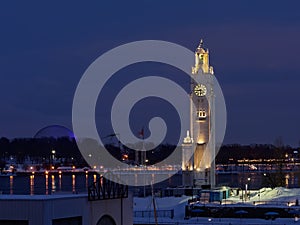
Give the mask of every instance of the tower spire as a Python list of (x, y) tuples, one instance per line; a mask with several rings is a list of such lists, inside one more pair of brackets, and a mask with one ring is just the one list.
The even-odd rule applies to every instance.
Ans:
[(209, 53), (208, 49), (206, 50), (203, 46), (203, 39), (201, 39), (199, 44), (195, 52), (195, 65), (196, 66), (192, 67), (192, 74), (198, 74), (198, 71), (201, 69), (204, 74), (213, 74), (213, 69), (209, 64)]
[(197, 50), (200, 50), (202, 48), (203, 44), (203, 39), (200, 39), (200, 42), (198, 46)]

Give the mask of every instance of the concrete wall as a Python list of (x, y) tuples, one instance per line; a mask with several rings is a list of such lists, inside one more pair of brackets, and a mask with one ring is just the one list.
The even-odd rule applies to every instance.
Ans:
[[(129, 198), (125, 199), (120, 199), (106, 200), (90, 202), (91, 211), (91, 225), (96, 225), (100, 218), (105, 215), (110, 215), (115, 221), (117, 225), (132, 225), (133, 223), (133, 206), (132, 195), (129, 195)], [(121, 216), (123, 216), (123, 221), (121, 220)], [(96, 210), (100, 208), (103, 210)]]
[[(131, 225), (133, 220), (132, 216), (133, 214), (132, 196), (130, 194), (129, 198), (123, 199), (102, 200), (98, 201), (89, 202), (86, 195), (36, 195), (32, 196), (26, 195), (0, 195), (0, 220), (29, 220), (29, 225), (52, 225), (52, 219), (58, 219), (62, 218), (82, 216), (83, 225), (96, 225), (100, 218), (104, 215), (109, 215), (114, 219), (117, 225)], [(123, 214), (123, 223), (121, 220), (121, 214)]]

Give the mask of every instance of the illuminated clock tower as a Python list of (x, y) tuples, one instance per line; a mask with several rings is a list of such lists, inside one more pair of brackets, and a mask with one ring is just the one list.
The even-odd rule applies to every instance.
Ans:
[(215, 107), (213, 87), (214, 75), (213, 69), (209, 64), (209, 51), (203, 47), (203, 42), (201, 39), (200, 43), (195, 52), (195, 65), (192, 69), (191, 91), (190, 98), (190, 131), (187, 132), (187, 137), (184, 139), (182, 147), (183, 154), (182, 159), (183, 185), (186, 186), (192, 186), (211, 185), (211, 187), (215, 187), (215, 131)]

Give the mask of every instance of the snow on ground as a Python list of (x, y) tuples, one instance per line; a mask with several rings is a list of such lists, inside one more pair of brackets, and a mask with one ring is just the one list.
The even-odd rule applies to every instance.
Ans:
[[(242, 219), (232, 218), (206, 218), (200, 217), (198, 218), (194, 218), (187, 220), (181, 220), (173, 219), (175, 220), (167, 219), (158, 219), (158, 224), (182, 225), (263, 225), (267, 224), (278, 225), (300, 225), (300, 221), (296, 221), (292, 218), (279, 218), (275, 220), (253, 219), (246, 219), (240, 218)], [(133, 223), (155, 224), (153, 218), (152, 220), (141, 218), (135, 218)]]
[[(181, 197), (173, 197), (155, 198), (156, 209), (159, 210), (170, 210), (174, 209), (174, 217), (177, 218), (184, 218), (185, 209), (185, 205), (187, 204), (188, 199), (192, 198), (189, 196), (183, 196)], [(153, 210), (153, 204), (152, 197), (141, 198), (135, 197), (133, 201), (134, 201), (134, 211), (142, 211)]]
[[(300, 188), (289, 189), (281, 187), (280, 187), (272, 189), (270, 188), (263, 188), (259, 190), (251, 190), (250, 193), (250, 199), (247, 200), (252, 202), (254, 201), (279, 202), (296, 202), (297, 199), (300, 200)], [(239, 202), (243, 201), (240, 198), (241, 194), (238, 196), (232, 196), (227, 200), (235, 202)]]
[[(247, 224), (251, 225), (266, 224), (280, 225), (296, 224), (300, 225), (300, 221), (296, 221), (292, 218), (279, 218), (273, 221), (269, 220), (257, 219), (252, 219), (216, 218), (192, 218), (188, 220), (184, 220), (185, 207), (190, 196), (183, 196), (181, 197), (166, 197), (160, 198), (156, 197), (155, 200), (157, 210), (169, 210), (174, 209), (174, 219), (166, 218), (158, 218), (159, 223), (163, 223), (180, 225), (189, 224), (189, 225), (196, 224), (211, 224), (228, 225)], [(272, 188), (263, 188), (259, 190), (250, 190), (250, 200), (248, 200), (249, 205), (250, 204), (255, 201), (263, 201), (272, 203), (279, 202), (293, 202), (295, 203), (297, 199), (300, 201), (300, 188), (291, 189), (281, 188), (270, 189)], [(141, 198), (135, 197), (133, 201), (134, 201), (134, 211), (149, 211), (153, 210), (152, 197)], [(139, 218), (134, 218), (135, 223), (137, 222), (154, 223), (154, 218)], [(234, 203), (241, 203), (242, 201), (239, 196), (231, 196), (227, 201)]]

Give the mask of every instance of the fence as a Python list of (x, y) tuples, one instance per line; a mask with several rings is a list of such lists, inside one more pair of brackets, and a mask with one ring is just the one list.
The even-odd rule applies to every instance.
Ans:
[[(134, 217), (137, 218), (154, 218), (154, 211), (152, 210), (148, 210), (146, 211), (134, 211)], [(157, 217), (160, 218), (169, 218), (173, 219), (174, 217), (174, 209), (170, 209), (172, 210), (157, 210), (156, 213)]]

